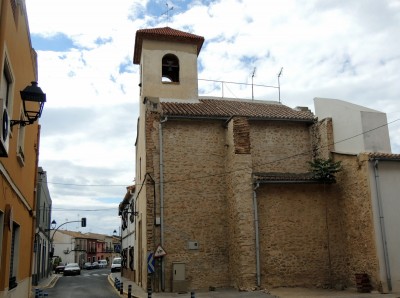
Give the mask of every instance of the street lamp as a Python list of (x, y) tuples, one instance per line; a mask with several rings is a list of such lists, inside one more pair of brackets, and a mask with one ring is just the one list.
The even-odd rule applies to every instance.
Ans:
[(10, 126), (12, 127), (17, 124), (24, 126), (32, 124), (41, 117), (42, 112), (44, 104), (46, 101), (46, 95), (41, 89), (36, 81), (32, 81), (31, 86), (27, 86), (23, 91), (20, 91), (21, 98), (23, 103), (24, 114), (27, 120), (10, 120)]
[(51, 229), (54, 230), (55, 229), (57, 224), (55, 220), (52, 220), (51, 225)]

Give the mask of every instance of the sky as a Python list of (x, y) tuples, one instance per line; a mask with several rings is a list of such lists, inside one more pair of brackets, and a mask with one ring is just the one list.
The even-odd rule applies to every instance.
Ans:
[[(40, 165), (46, 172), (53, 208), (52, 218), (59, 224), (87, 217), (87, 228), (81, 228), (78, 223), (66, 224), (61, 228), (112, 235), (114, 230), (119, 231), (118, 205), (126, 195), (126, 187), (135, 183), (135, 144), (139, 102), (139, 66), (132, 64), (136, 31), (144, 28), (169, 27), (202, 36), (206, 39), (198, 58), (199, 95), (277, 101), (290, 107), (305, 106), (314, 111), (313, 98), (320, 97), (340, 99), (386, 113), (393, 153), (400, 153), (400, 28), (400, 0), (279, 0), (218, 0), (173, 1), (157, 0), (26, 0), (32, 45), (38, 54), (39, 75), (38, 83), (48, 97), (41, 119)], [(235, 82), (244, 84), (223, 83), (213, 81)]]

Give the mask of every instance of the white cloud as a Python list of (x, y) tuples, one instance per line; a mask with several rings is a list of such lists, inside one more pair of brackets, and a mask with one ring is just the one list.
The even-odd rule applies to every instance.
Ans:
[[(400, 153), (400, 120), (399, 98), (400, 64), (398, 26), (400, 19), (400, 6), (398, 0), (333, 1), (297, 1), (291, 0), (271, 1), (240, 0), (198, 1), (168, 2), (172, 8), (168, 26), (203, 36), (206, 40), (199, 57), (200, 72), (198, 78), (251, 83), (252, 72), (256, 66), (254, 84), (278, 86), (277, 75), (283, 66), (281, 79), (281, 101), (288, 106), (307, 106), (313, 110), (313, 97), (326, 97), (342, 99), (387, 113), (389, 122), (396, 121), (389, 125), (393, 153)], [(161, 14), (166, 11), (165, 2), (154, 0), (140, 1), (120, 0), (112, 2), (105, 0), (26, 0), (31, 33), (49, 37), (62, 33), (73, 41), (73, 48), (58, 53), (39, 49), (39, 84), (47, 94), (48, 99), (41, 122), (42, 132), (40, 163), (48, 173), (49, 181), (76, 184), (104, 184), (131, 185), (134, 178), (136, 124), (138, 113), (138, 66), (132, 64), (135, 33), (138, 29), (165, 26), (167, 19)], [(106, 198), (116, 206), (115, 200), (122, 199), (126, 191), (124, 187), (76, 187), (50, 184), (54, 206), (76, 205), (82, 209), (107, 205)], [(251, 97), (251, 88), (226, 83), (223, 90), (226, 97)], [(118, 218), (107, 217), (112, 227), (91, 225), (102, 213), (92, 212), (88, 226), (92, 231), (105, 232), (118, 228)], [(254, 87), (255, 99), (278, 100), (277, 88)], [(221, 84), (200, 81), (201, 90), (221, 97)], [(69, 217), (76, 217), (76, 212), (65, 211)], [(60, 217), (60, 210), (53, 214)]]

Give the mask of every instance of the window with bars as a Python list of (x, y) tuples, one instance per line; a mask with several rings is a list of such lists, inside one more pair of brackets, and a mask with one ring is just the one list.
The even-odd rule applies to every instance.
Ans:
[(13, 289), (13, 288), (17, 287), (17, 280), (16, 280), (18, 264), (19, 239), (20, 226), (15, 223), (13, 223), (12, 232), (11, 246), (10, 263), (10, 272), (9, 285), (9, 289)]

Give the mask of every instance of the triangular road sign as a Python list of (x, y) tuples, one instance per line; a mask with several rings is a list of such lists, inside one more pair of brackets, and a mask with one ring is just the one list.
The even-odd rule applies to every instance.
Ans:
[(158, 246), (154, 254), (154, 257), (159, 258), (157, 257), (161, 257), (167, 254), (165, 250), (160, 246), (162, 245), (158, 245)]

